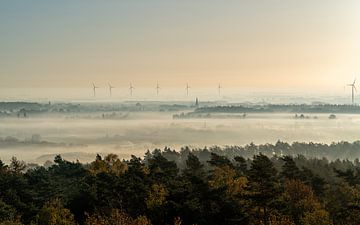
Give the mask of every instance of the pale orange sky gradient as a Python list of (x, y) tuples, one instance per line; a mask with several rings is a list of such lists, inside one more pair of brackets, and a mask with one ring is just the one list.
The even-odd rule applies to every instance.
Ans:
[(212, 87), (220, 83), (225, 87), (268, 88), (276, 90), (288, 89), (315, 89), (319, 90), (340, 89), (356, 77), (360, 78), (360, 1), (355, 0), (343, 1), (337, 0), (297, 1), (293, 0), (245, 1), (166, 1), (157, 0), (153, 1), (94, 1), (28, 2), (2, 1), (0, 9), (0, 25), (1, 29), (0, 44), (0, 88), (34, 88), (55, 87), (59, 88), (88, 87), (92, 82), (103, 84), (110, 82), (115, 85), (125, 87), (132, 81), (138, 87), (153, 87), (158, 80), (164, 87), (182, 87), (188, 82), (197, 87)]

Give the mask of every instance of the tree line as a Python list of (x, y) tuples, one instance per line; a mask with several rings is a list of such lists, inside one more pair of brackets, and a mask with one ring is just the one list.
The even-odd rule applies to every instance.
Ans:
[(93, 162), (85, 164), (64, 160), (60, 155), (56, 156), (52, 165), (48, 167), (40, 166), (28, 169), (25, 163), (14, 157), (8, 165), (0, 161), (0, 224), (14, 224), (65, 225), (70, 224), (102, 225), (199, 224), (302, 225), (358, 224), (360, 220), (360, 169), (358, 161), (341, 160), (329, 161), (324, 158), (307, 158), (303, 156), (268, 156), (260, 152), (252, 157), (234, 156), (219, 154), (216, 150), (184, 148), (179, 152), (167, 148), (160, 150), (148, 151), (143, 158), (134, 156), (124, 161), (114, 154), (103, 156), (98, 155)]
[(351, 113), (356, 114), (360, 113), (360, 106), (356, 105), (344, 104), (265, 104), (261, 105), (245, 104), (240, 105), (235, 105), (210, 106), (203, 106), (194, 110), (195, 113), (273, 113), (277, 112), (298, 113)]

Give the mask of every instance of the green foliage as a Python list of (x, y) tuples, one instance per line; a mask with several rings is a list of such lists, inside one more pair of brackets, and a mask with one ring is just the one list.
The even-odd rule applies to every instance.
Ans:
[(281, 159), (284, 161), (284, 165), (282, 167), (281, 175), (283, 178), (290, 179), (301, 179), (301, 172), (299, 168), (297, 166), (295, 162), (292, 157), (288, 156), (285, 156)]
[(5, 203), (0, 199), (0, 223), (4, 223), (6, 221), (10, 221), (16, 218), (16, 211), (12, 206), (8, 205)]
[[(315, 158), (308, 159), (302, 156), (269, 157), (267, 152), (288, 151), (305, 146), (301, 144), (290, 145), (281, 141), (273, 145), (257, 145), (251, 144), (243, 148), (250, 152), (265, 152), (250, 159), (237, 153), (244, 151), (236, 146), (223, 148), (216, 147), (192, 150), (186, 146), (179, 152), (169, 149), (148, 151), (144, 159), (133, 156), (128, 160), (122, 160), (112, 153), (102, 158), (99, 154), (94, 161), (88, 164), (67, 161), (57, 155), (53, 164), (46, 167), (24, 168), (25, 163), (13, 158), (9, 166), (0, 161), (0, 225), (6, 224), (68, 224), (107, 225), (120, 224), (127, 225), (174, 224), (217, 224), (310, 225), (324, 224), (356, 225), (360, 219), (360, 206), (359, 161), (338, 160), (330, 161), (324, 158), (319, 159)], [(320, 148), (309, 144), (307, 148)]]
[(345, 180), (349, 185), (353, 186), (360, 185), (360, 167), (353, 169), (348, 169), (345, 171), (343, 171), (335, 169), (333, 170), (336, 172), (337, 176)]
[(20, 173), (24, 172), (24, 171), (26, 167), (26, 166), (25, 162), (17, 160), (16, 156), (11, 158), (11, 163), (9, 167), (9, 170), (14, 173)]
[(341, 183), (334, 185), (331, 189), (327, 191), (326, 196), (327, 203), (326, 208), (332, 216), (334, 224), (345, 225), (356, 225), (360, 219), (360, 187), (358, 186), (353, 187), (346, 183)]
[(263, 222), (265, 225), (269, 224), (269, 219), (271, 208), (275, 204), (278, 197), (280, 193), (280, 189), (279, 182), (277, 175), (277, 171), (272, 163), (269, 158), (264, 155), (260, 154), (255, 156), (252, 162), (251, 167), (248, 173), (249, 175), (248, 177), (249, 181), (247, 191), (248, 189), (248, 196), (252, 203), (257, 209), (257, 211), (254, 215), (254, 220), (259, 222), (259, 223)]
[(210, 165), (215, 166), (232, 166), (232, 164), (230, 160), (226, 157), (225, 156), (221, 156), (215, 153), (211, 153), (211, 157), (209, 161), (208, 162)]
[(238, 173), (242, 175), (246, 175), (247, 173), (248, 168), (247, 161), (241, 156), (236, 156), (235, 158), (234, 156), (235, 163), (236, 161), (235, 166), (236, 168)]

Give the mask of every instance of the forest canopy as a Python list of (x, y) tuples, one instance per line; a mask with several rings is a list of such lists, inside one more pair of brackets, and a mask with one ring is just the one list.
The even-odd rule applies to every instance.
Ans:
[(261, 153), (249, 158), (239, 156), (231, 157), (215, 153), (215, 149), (192, 150), (186, 147), (179, 152), (169, 149), (148, 151), (142, 159), (134, 156), (128, 160), (123, 160), (113, 153), (103, 157), (98, 155), (93, 162), (86, 164), (66, 161), (60, 155), (56, 156), (52, 165), (36, 167), (29, 169), (23, 161), (13, 158), (8, 166), (0, 161), (0, 224), (169, 224), (297, 224), (301, 225), (320, 224), (357, 224), (360, 219), (360, 166), (359, 161), (340, 160), (330, 161), (326, 159), (308, 158), (301, 156), (277, 156), (269, 157)]

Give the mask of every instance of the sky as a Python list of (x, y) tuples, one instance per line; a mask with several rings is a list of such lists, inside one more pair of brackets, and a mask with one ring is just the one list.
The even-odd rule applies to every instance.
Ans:
[(351, 82), (357, 75), (360, 80), (360, 0), (236, 0), (184, 0), (180, 1), (170, 0), (109, 0), (105, 1), (91, 0), (67, 0), (59, 1), (37, 0), (0, 0), (0, 89), (24, 88), (28, 90), (44, 88), (87, 88), (94, 82), (101, 87), (110, 82), (115, 86), (126, 88), (131, 81), (136, 87), (143, 88), (155, 87), (158, 81), (162, 87), (183, 88), (188, 81), (193, 88), (203, 88), (216, 87), (220, 82), (223, 87), (241, 89), (342, 91), (345, 85)]

